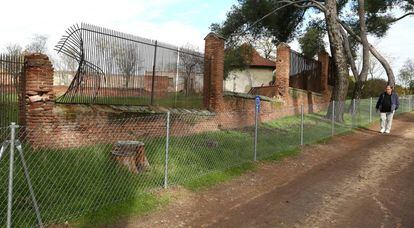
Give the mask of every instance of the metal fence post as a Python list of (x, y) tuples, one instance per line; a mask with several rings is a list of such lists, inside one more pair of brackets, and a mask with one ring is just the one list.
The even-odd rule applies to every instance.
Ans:
[(180, 57), (180, 49), (181, 48), (177, 47), (177, 57), (176, 68), (175, 83), (174, 88), (175, 86), (175, 94), (174, 107), (176, 107), (177, 103), (178, 84), (179, 73)]
[(155, 79), (156, 64), (157, 54), (157, 46), (158, 48), (157, 40), (155, 41), (154, 52), (153, 67), (152, 78), (151, 93), (151, 97), (150, 104), (153, 105), (154, 99), (154, 95)]
[(354, 128), (355, 126), (355, 99), (352, 99), (352, 119), (351, 117), (352, 124), (351, 128)]
[(372, 123), (372, 107), (373, 99), (371, 96), (370, 100), (369, 113), (369, 123)]
[(410, 94), (408, 97), (408, 102), (409, 112), (411, 112), (412, 111), (411, 106), (411, 101), (412, 97)]
[(165, 157), (165, 164), (164, 181), (164, 188), (167, 188), (168, 186), (168, 167), (169, 149), (169, 145), (170, 127), (170, 113), (168, 110), (167, 114), (166, 127), (166, 140)]
[(333, 100), (332, 103), (332, 111), (331, 126), (331, 135), (334, 136), (335, 134), (335, 100)]
[(304, 143), (304, 105), (302, 102), (301, 107), (301, 125), (300, 140), (300, 145), (303, 145)]
[(257, 142), (258, 126), (258, 105), (255, 105), (255, 126), (254, 143), (254, 156), (253, 160), (256, 161), (257, 159)]
[(7, 217), (7, 228), (11, 228), (12, 218), (12, 203), (13, 185), (14, 159), (15, 136), (15, 129), (18, 127), (13, 121), (10, 126), (11, 131), (10, 148), (10, 155), (9, 174), (8, 193), (8, 198)]

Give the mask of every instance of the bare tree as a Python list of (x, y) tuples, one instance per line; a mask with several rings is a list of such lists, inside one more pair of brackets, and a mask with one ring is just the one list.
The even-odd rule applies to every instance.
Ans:
[(23, 53), (23, 48), (18, 44), (8, 44), (5, 49), (6, 49), (7, 54), (11, 56), (21, 56)]
[(47, 43), (48, 37), (44, 35), (37, 34), (36, 33), (32, 39), (31, 43), (28, 44), (26, 48), (26, 51), (30, 53), (41, 53), (45, 54), (47, 51)]
[(411, 59), (407, 59), (403, 66), (400, 70), (399, 75), (399, 79), (404, 87), (408, 88), (410, 94), (414, 92), (414, 61)]
[(69, 85), (76, 73), (78, 67), (78, 63), (75, 59), (70, 56), (62, 54), (60, 54), (54, 57), (50, 56), (50, 58), (56, 70), (55, 71), (55, 76), (58, 80), (58, 82), (57, 83), (65, 85)]
[[(377, 79), (375, 78), (380, 78), (381, 76), (385, 76), (386, 78), (386, 73), (380, 62), (371, 54), (371, 59), (369, 63), (368, 76), (370, 80)], [(362, 64), (362, 60), (359, 56), (355, 61), (357, 65), (357, 71), (359, 72), (361, 69)], [(385, 53), (382, 55), (385, 56), (388, 61), (391, 66), (393, 63), (394, 58), (391, 56)]]
[(179, 62), (184, 71), (184, 90), (186, 95), (188, 95), (194, 92), (194, 83), (197, 70), (201, 69), (201, 68), (203, 64), (203, 58), (198, 50), (198, 48), (189, 44), (187, 44), (180, 48), (179, 57), (180, 61)]
[[(22, 60), (22, 54), (23, 56), (22, 47), (18, 44), (10, 44), (5, 47), (5, 48), (8, 58), (12, 61), (17, 61), (18, 59)], [(4, 64), (3, 67), (8, 72), (13, 76), (13, 80), (17, 80), (21, 72), (19, 65), (11, 64)]]
[(115, 58), (115, 62), (122, 74), (124, 75), (125, 79), (125, 87), (128, 88), (131, 77), (132, 76), (143, 67), (141, 66), (143, 62), (144, 61), (139, 58), (139, 51), (137, 47), (133, 44), (130, 44), (125, 47), (119, 47), (115, 49), (114, 54)]
[(271, 40), (267, 39), (260, 39), (253, 43), (253, 45), (257, 51), (259, 51), (264, 57), (264, 58), (275, 61), (276, 59), (276, 46)]
[[(113, 41), (109, 40), (105, 38), (97, 38), (96, 43), (96, 47), (99, 51), (104, 57), (103, 59), (101, 58), (98, 59), (96, 64), (100, 67), (108, 70), (111, 71), (113, 70), (114, 62), (114, 58), (110, 58), (116, 56), (116, 52), (114, 55), (114, 51), (113, 47), (116, 46)], [(113, 72), (106, 72), (107, 74)]]
[(63, 55), (59, 55), (59, 60), (56, 60), (56, 65), (59, 70), (68, 71), (76, 71), (77, 69), (78, 64), (76, 60), (69, 56), (65, 55), (61, 54)]

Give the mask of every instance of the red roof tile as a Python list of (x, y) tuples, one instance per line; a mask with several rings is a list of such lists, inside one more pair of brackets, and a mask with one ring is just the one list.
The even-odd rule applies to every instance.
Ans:
[[(274, 61), (264, 58), (258, 53), (256, 49), (252, 48), (252, 57), (250, 65), (252, 67), (270, 67), (274, 68), (276, 67), (276, 63)], [(241, 46), (250, 46), (250, 44), (246, 43)]]
[(275, 62), (268, 59), (264, 58), (254, 49), (253, 48), (252, 56), (252, 60), (250, 66), (261, 67), (271, 67), (275, 68), (276, 64)]

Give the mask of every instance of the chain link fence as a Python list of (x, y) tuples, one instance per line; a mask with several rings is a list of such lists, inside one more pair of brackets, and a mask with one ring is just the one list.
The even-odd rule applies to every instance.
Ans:
[[(171, 185), (185, 185), (211, 173), (222, 171), (257, 160), (267, 159), (282, 152), (295, 149), (301, 145), (314, 143), (351, 130), (357, 127), (364, 127), (378, 119), (375, 108), (376, 100), (367, 99), (356, 101), (346, 101), (343, 123), (334, 121), (326, 115), (335, 104), (304, 105), (296, 107), (284, 107), (277, 113), (259, 113), (259, 109), (242, 112), (215, 113), (203, 112), (192, 113), (172, 112), (112, 120), (108, 123), (97, 125), (82, 121), (77, 124), (65, 124), (33, 129), (29, 127), (12, 125), (0, 129), (0, 137), (3, 141), (0, 162), (0, 226), (26, 227), (59, 225), (69, 221), (75, 221), (84, 215), (106, 207), (131, 200), (138, 199), (140, 195), (150, 193)], [(414, 96), (400, 98), (401, 103), (397, 113), (413, 111)]]

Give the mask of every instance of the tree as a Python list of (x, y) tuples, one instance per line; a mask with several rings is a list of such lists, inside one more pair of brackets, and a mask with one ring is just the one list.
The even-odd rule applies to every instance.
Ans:
[(22, 56), (23, 54), (23, 48), (18, 44), (8, 44), (5, 48), (8, 55), (13, 56)]
[(267, 39), (260, 39), (255, 42), (252, 43), (253, 46), (264, 58), (275, 61), (276, 59), (276, 45), (271, 40)]
[[(338, 15), (336, 1), (330, 0), (325, 1), (325, 5), (319, 8), (311, 1), (284, 1), (286, 0), (273, 1), (269, 0), (265, 1), (259, 1), (239, 0), (239, 6), (234, 6), (231, 11), (227, 14), (227, 19), (222, 25), (214, 24), (211, 27), (212, 30), (219, 33), (226, 38), (228, 47), (236, 44), (240, 38), (246, 36), (262, 38), (269, 35), (275, 44), (282, 42), (288, 42), (297, 36), (301, 24), (305, 17), (306, 10), (312, 10), (316, 13), (323, 13), (325, 17), (328, 30), (328, 36), (330, 41), (331, 51), (335, 58), (337, 72), (340, 75), (336, 81), (336, 91), (341, 91), (333, 94), (333, 99), (337, 100), (341, 100), (345, 99), (347, 86), (347, 65), (344, 59), (345, 54), (342, 45), (341, 35), (339, 31), (340, 25), (337, 20)], [(342, 120), (342, 112), (337, 112), (338, 120)], [(328, 8), (321, 8), (326, 6)]]
[(252, 56), (253, 48), (250, 44), (243, 44), (245, 45), (233, 47), (235, 46), (231, 46), (225, 49), (224, 70), (224, 80), (228, 77), (230, 72), (235, 71), (242, 71), (248, 68), (252, 60)]
[(125, 87), (129, 89), (129, 84), (131, 76), (135, 75), (135, 73), (141, 69), (143, 60), (140, 59), (139, 56), (138, 48), (133, 44), (129, 44), (124, 47), (120, 47), (116, 48), (114, 52), (115, 58), (115, 62), (121, 72), (125, 78)]
[(185, 95), (193, 94), (194, 90), (195, 73), (200, 72), (203, 65), (203, 58), (198, 50), (198, 48), (189, 44), (186, 44), (186, 45), (180, 48), (179, 55), (179, 63), (182, 68), (184, 72), (184, 87)]
[[(211, 28), (213, 32), (217, 32), (225, 38), (228, 46), (234, 45), (240, 43), (241, 37), (267, 38), (271, 38), (276, 45), (279, 42), (288, 42), (297, 37), (299, 31), (304, 27), (303, 21), (309, 20), (310, 15), (322, 14), (329, 40), (329, 44), (335, 63), (337, 71), (337, 79), (335, 82), (335, 89), (332, 95), (332, 100), (341, 101), (346, 97), (347, 85), (348, 69), (351, 68), (358, 82), (357, 90), (354, 95), (359, 95), (363, 82), (367, 78), (369, 62), (369, 52), (371, 52), (384, 68), (387, 74), (390, 83), (393, 84), (395, 80), (391, 67), (385, 58), (367, 41), (367, 34), (375, 34), (376, 28), (371, 19), (373, 15), (380, 17), (386, 12), (390, 12), (394, 9), (404, 9), (405, 12), (412, 10), (412, 0), (403, 1), (375, 0), (342, 0), (338, 1), (326, 0), (263, 0), (259, 1), (243, 0), (239, 0), (239, 4), (234, 6), (227, 15), (226, 21), (221, 24), (213, 24)], [(363, 64), (360, 72), (356, 69), (354, 53), (356, 43), (362, 45), (363, 55)], [(368, 8), (379, 1), (385, 3), (385, 8), (378, 9)], [(396, 17), (383, 23), (389, 25), (405, 17), (405, 15), (400, 17)], [(336, 120), (342, 120), (342, 112), (338, 109)], [(376, 33), (377, 36), (385, 33), (387, 28), (380, 33)], [(347, 13), (347, 9), (352, 9), (351, 13)]]
[(26, 48), (26, 51), (30, 53), (43, 53), (43, 54), (47, 53), (47, 36), (38, 34), (35, 34), (33, 38), (32, 39), (31, 43), (28, 44)]
[[(414, 14), (414, 0), (366, 0), (364, 2), (367, 32), (370, 34), (380, 38), (385, 36), (391, 25), (406, 17)], [(391, 66), (387, 60), (371, 45), (369, 47), (370, 51), (381, 64), (384, 68), (388, 78), (388, 84), (395, 85), (395, 77), (393, 72)], [(360, 37), (351, 30), (349, 25), (348, 27), (344, 22), (343, 26), (346, 31), (357, 40), (361, 42)], [(348, 24), (355, 24), (355, 19), (349, 16)], [(395, 11), (403, 12), (403, 15), (395, 16)]]
[[(21, 78), (23, 67), (19, 64), (10, 64), (6, 62), (0, 61), (0, 68), (1, 68), (11, 76), (14, 82), (13, 84), (17, 92), (19, 102), (23, 99), (22, 96), (20, 82), (21, 84), (20, 78)], [(6, 59), (7, 58), (9, 61), (23, 61), (23, 56), (22, 47), (18, 44), (9, 44), (5, 47), (7, 55)]]
[[(380, 62), (371, 54), (370, 59), (368, 73), (368, 79), (371, 80), (380, 78), (382, 76), (386, 76), (386, 73)], [(362, 66), (362, 56), (358, 56), (355, 61), (357, 70), (360, 71)], [(393, 65), (394, 59), (392, 56), (386, 53), (384, 53), (383, 56), (385, 56), (385, 57), (391, 66)]]
[(306, 32), (300, 37), (299, 37), (298, 41), (303, 54), (308, 58), (312, 58), (319, 53), (323, 51), (325, 51), (325, 42), (323, 39), (326, 34), (326, 30), (323, 25), (319, 24), (323, 21), (314, 21), (310, 23), (310, 24), (307, 28)]
[[(336, 74), (334, 88), (332, 92), (332, 100), (338, 101), (336, 106), (335, 104), (335, 114), (334, 119), (339, 122), (343, 122), (343, 117), (346, 94), (348, 87), (348, 64), (346, 58), (346, 52), (342, 42), (341, 29), (340, 24), (337, 20), (338, 15), (337, 8), (337, 4), (335, 0), (325, 0), (325, 7), (326, 7), (324, 11), (326, 24), (328, 29), (328, 34), (330, 45), (331, 52), (335, 62), (336, 68)], [(331, 106), (326, 116), (328, 118), (332, 118), (332, 110), (334, 110)]]
[(402, 67), (399, 72), (399, 79), (404, 87), (408, 88), (410, 94), (412, 94), (414, 91), (414, 61), (411, 59), (407, 59)]

